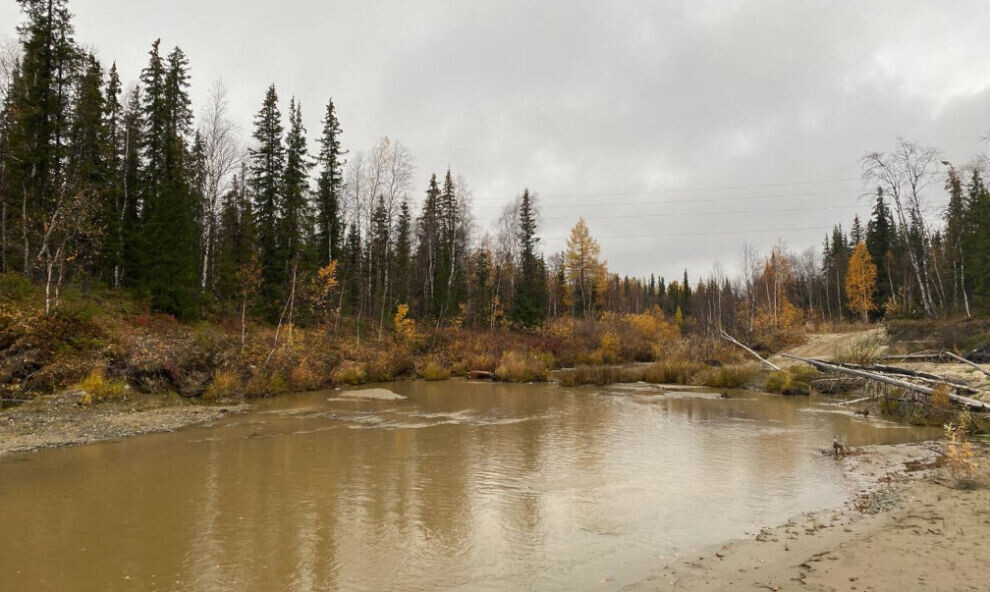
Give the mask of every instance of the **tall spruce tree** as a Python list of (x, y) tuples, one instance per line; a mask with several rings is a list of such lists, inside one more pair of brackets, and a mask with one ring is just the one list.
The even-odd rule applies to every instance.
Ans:
[(397, 304), (409, 304), (410, 298), (410, 286), (412, 275), (412, 221), (408, 202), (403, 200), (400, 207), (396, 223), (393, 268), (394, 299)]
[(879, 306), (883, 307), (896, 294), (893, 280), (895, 259), (894, 253), (897, 233), (893, 216), (886, 202), (882, 188), (878, 188), (877, 196), (865, 234), (865, 241), (867, 249), (878, 270), (875, 299)]
[(969, 195), (965, 220), (965, 236), (963, 240), (967, 281), (971, 288), (975, 308), (985, 313), (990, 311), (990, 243), (990, 193), (978, 172), (974, 170), (968, 190)]
[[(79, 55), (73, 36), (74, 30), (66, 0), (18, 0), (26, 21), (18, 28), (22, 41), (21, 58), (14, 84), (9, 93), (11, 119), (7, 142), (8, 159), (11, 164), (6, 173), (8, 187), (16, 187), (21, 198), (20, 248), (16, 252), (25, 275), (33, 276), (39, 253), (45, 252), (49, 261), (55, 249), (41, 243), (52, 240), (52, 233), (45, 231), (61, 210), (61, 198), (67, 195), (66, 172), (72, 116), (70, 104)], [(61, 234), (63, 220), (56, 220)]]
[(285, 261), (287, 277), (293, 265), (298, 264), (304, 247), (304, 241), (310, 227), (309, 192), (309, 172), (312, 166), (308, 153), (304, 127), (302, 121), (301, 105), (293, 98), (290, 103), (289, 130), (286, 139), (286, 164), (283, 175), (283, 183), (280, 202), (278, 206), (280, 229), (277, 241), (281, 251), (281, 258)]
[(188, 91), (188, 61), (180, 48), (175, 48), (164, 61), (159, 54), (160, 41), (156, 41), (150, 53), (149, 64), (141, 76), (145, 86), (143, 114), (146, 128), (144, 138), (145, 168), (142, 177), (142, 196), (141, 286), (148, 292), (155, 309), (185, 318), (195, 317), (199, 311), (199, 292), (197, 288), (198, 240), (197, 212), (198, 201), (193, 194), (188, 142), (193, 119)]
[(280, 309), (279, 302), (285, 289), (287, 277), (279, 237), (281, 194), (286, 166), (286, 152), (283, 143), (283, 129), (276, 90), (273, 84), (268, 90), (261, 108), (255, 118), (255, 129), (253, 135), (256, 144), (250, 151), (250, 181), (254, 202), (255, 230), (257, 234), (262, 282), (262, 305), (269, 317), (274, 317)]
[(332, 99), (327, 106), (323, 124), (318, 161), (320, 166), (316, 198), (316, 213), (317, 223), (316, 236), (319, 247), (319, 262), (321, 266), (327, 265), (331, 260), (339, 258), (343, 234), (342, 211), (341, 203), (344, 183), (343, 172), (345, 151), (341, 147), (341, 136), (342, 132)]
[(520, 246), (519, 263), (519, 277), (515, 285), (515, 292), (513, 296), (511, 314), (512, 319), (527, 327), (537, 326), (546, 317), (547, 293), (545, 267), (536, 251), (539, 241), (537, 234), (537, 216), (531, 195), (526, 188), (520, 201), (519, 214), (519, 242)]

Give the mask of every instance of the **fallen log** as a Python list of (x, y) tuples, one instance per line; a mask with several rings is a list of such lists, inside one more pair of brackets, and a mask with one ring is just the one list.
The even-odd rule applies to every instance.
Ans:
[(897, 375), (908, 376), (937, 384), (943, 383), (965, 392), (972, 394), (979, 394), (983, 391), (969, 385), (952, 380), (945, 377), (923, 372), (892, 366), (875, 364), (869, 365), (862, 365), (850, 363), (838, 362), (832, 362), (835, 364), (843, 367), (861, 370)]
[[(853, 375), (902, 388), (908, 391), (923, 394), (930, 397), (934, 392), (934, 388), (920, 385), (883, 374), (854, 368), (849, 368), (820, 360), (805, 358), (788, 354), (782, 354), (784, 357), (805, 363), (822, 370), (826, 370)], [(990, 411), (990, 404), (979, 400), (952, 393), (948, 393), (950, 400), (971, 409), (983, 411)]]
[(990, 377), (990, 371), (985, 369), (973, 362), (955, 354), (950, 352), (942, 352), (944, 355), (960, 362), (966, 364), (975, 368), (984, 374)]
[(761, 362), (774, 370), (779, 371), (782, 369), (761, 356), (749, 347), (735, 339), (723, 330), (720, 331), (722, 338), (732, 343), (745, 350), (755, 357)]

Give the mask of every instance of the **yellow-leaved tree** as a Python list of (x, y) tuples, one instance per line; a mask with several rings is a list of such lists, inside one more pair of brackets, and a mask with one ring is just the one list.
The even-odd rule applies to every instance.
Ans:
[(580, 218), (568, 237), (564, 260), (565, 272), (574, 303), (579, 307), (582, 316), (587, 317), (596, 301), (605, 295), (607, 284), (607, 263), (599, 260), (601, 253), (600, 244), (591, 236), (585, 220)]
[(850, 309), (855, 312), (862, 315), (864, 322), (868, 320), (868, 313), (873, 307), (873, 296), (876, 290), (877, 268), (864, 242), (859, 242), (854, 249), (853, 253), (850, 257), (845, 285), (846, 293)]

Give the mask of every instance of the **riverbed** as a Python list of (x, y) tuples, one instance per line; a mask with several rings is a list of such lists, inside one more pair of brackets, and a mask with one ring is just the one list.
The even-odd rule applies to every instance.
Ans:
[(938, 436), (938, 430), (911, 428), (858, 416), (822, 401), (733, 391), (728, 399), (703, 389), (638, 385), (568, 389), (553, 385), (515, 385), (453, 381), (444, 383), (408, 382), (382, 386), (406, 398), (397, 400), (345, 398), (338, 392), (319, 392), (262, 401), (253, 411), (220, 419), (214, 425), (91, 445), (0, 457), (0, 589), (23, 590), (615, 590), (642, 580), (660, 563), (723, 540), (739, 537), (803, 512), (841, 505), (858, 487), (833, 460), (819, 453), (837, 438), (848, 446), (913, 442)]

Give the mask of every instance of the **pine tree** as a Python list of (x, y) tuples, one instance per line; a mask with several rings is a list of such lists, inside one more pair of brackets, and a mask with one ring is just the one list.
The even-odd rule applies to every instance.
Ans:
[(262, 106), (255, 118), (255, 129), (253, 137), (257, 145), (250, 150), (250, 181), (254, 202), (255, 227), (259, 246), (259, 260), (261, 268), (263, 306), (270, 317), (277, 315), (286, 283), (287, 276), (279, 239), (280, 210), (281, 194), (286, 166), (286, 152), (283, 143), (283, 129), (276, 90), (273, 84), (268, 90)]
[(318, 241), (320, 256), (319, 260), (321, 267), (327, 265), (332, 260), (338, 258), (343, 238), (342, 212), (341, 203), (344, 181), (343, 176), (344, 156), (347, 152), (342, 150), (340, 138), (342, 133), (341, 127), (336, 115), (334, 104), (332, 100), (328, 103), (323, 123), (323, 130), (320, 142), (321, 147), (318, 159), (320, 167), (316, 199), (317, 228), (316, 235)]

